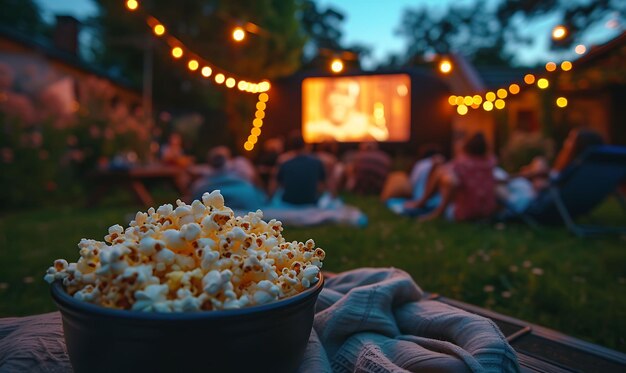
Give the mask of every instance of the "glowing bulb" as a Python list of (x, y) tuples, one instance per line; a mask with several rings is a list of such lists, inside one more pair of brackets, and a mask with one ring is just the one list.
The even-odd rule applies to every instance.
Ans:
[(575, 53), (579, 54), (580, 55), (584, 54), (586, 51), (586, 47), (582, 44), (580, 44), (575, 47)]
[(563, 108), (567, 106), (568, 104), (568, 100), (564, 97), (558, 97), (556, 101), (557, 106)]
[(268, 94), (266, 93), (261, 93), (259, 96), (258, 100), (261, 102), (267, 102), (269, 98)]
[(336, 58), (331, 61), (330, 70), (335, 73), (340, 73), (344, 68), (343, 60)]
[(509, 86), (509, 92), (512, 94), (518, 94), (520, 91), (520, 86), (514, 83)]
[(465, 105), (460, 105), (458, 106), (457, 107), (457, 113), (461, 115), (463, 115), (467, 114), (468, 110), (467, 106)]
[(226, 86), (229, 88), (233, 88), (235, 86), (236, 82), (234, 78), (230, 77), (231, 78), (226, 79)]
[(457, 96), (456, 99), (456, 105), (460, 105), (464, 104), (464, 97), (462, 96)]
[(495, 93), (490, 91), (491, 92), (487, 92), (485, 96), (486, 100), (492, 102), (496, 99), (496, 95)]
[(257, 110), (265, 110), (266, 108), (266, 104), (263, 102), (257, 102), (256, 106)]
[(238, 89), (242, 91), (246, 89), (248, 85), (249, 84), (245, 81), (239, 81), (237, 85)]
[(445, 59), (439, 63), (439, 70), (444, 74), (446, 74), (450, 73), (453, 67), (451, 62), (449, 60)]
[(534, 83), (535, 81), (535, 76), (532, 74), (526, 74), (524, 77), (524, 82), (529, 85)]
[(137, 9), (138, 7), (138, 2), (135, 0), (127, 0), (126, 2), (126, 6), (129, 10), (133, 11)]
[(497, 90), (497, 97), (503, 99), (507, 97), (508, 93), (506, 90), (501, 88)]
[(194, 71), (196, 71), (198, 69), (199, 65), (198, 61), (194, 59), (193, 59), (188, 62), (188, 66), (189, 70)]
[(251, 151), (254, 147), (255, 146), (251, 143), (247, 141), (244, 144), (244, 149), (247, 151)]
[(181, 58), (183, 54), (183, 52), (182, 48), (178, 47), (174, 47), (171, 53), (174, 58)]
[(155, 25), (153, 30), (156, 36), (162, 36), (165, 32), (166, 31), (164, 26), (162, 24), (158, 24), (156, 25)]
[(548, 62), (545, 67), (548, 72), (552, 72), (556, 70), (556, 64), (553, 62)]
[(258, 137), (261, 133), (261, 132), (260, 128), (256, 127), (253, 127), (251, 130), (251, 134)]
[(212, 73), (212, 69), (210, 67), (206, 66), (204, 66), (201, 71), (201, 74), (205, 77), (209, 77)]
[(552, 31), (552, 38), (555, 40), (560, 40), (566, 37), (567, 33), (567, 29), (563, 26), (561, 25), (557, 25), (559, 26), (554, 27)]
[(259, 82), (258, 87), (260, 92), (265, 92), (269, 90), (270, 88), (271, 87), (269, 82), (265, 81), (264, 81), (260, 83)]
[(572, 69), (572, 63), (569, 61), (563, 61), (561, 64), (561, 69), (564, 71), (568, 71)]
[(473, 104), (478, 105), (480, 105), (482, 102), (482, 97), (479, 95), (474, 95), (473, 98)]
[(505, 106), (505, 101), (501, 99), (497, 99), (495, 102), (495, 107), (498, 109), (503, 109)]
[(473, 102), (473, 98), (470, 96), (465, 96), (463, 102), (463, 104), (467, 106), (471, 106)]
[(266, 116), (265, 115), (264, 111), (260, 110), (257, 110), (255, 113), (255, 117), (261, 119), (262, 119)]
[(489, 101), (485, 101), (483, 104), (483, 109), (486, 111), (491, 111), (493, 108), (493, 103)]
[(255, 118), (253, 121), (253, 126), (256, 127), (260, 127), (258, 128), (262, 127), (263, 123), (262, 119), (258, 118)]
[(233, 31), (232, 36), (235, 41), (240, 42), (244, 40), (246, 35), (245, 31), (240, 27), (236, 27)]
[(448, 103), (451, 105), (456, 105), (456, 100), (458, 98), (454, 95), (450, 95), (448, 99)]
[(549, 85), (549, 81), (547, 79), (543, 78), (542, 78), (537, 81), (537, 85), (540, 89), (544, 89), (548, 87)]
[(221, 84), (224, 83), (225, 80), (225, 76), (223, 74), (219, 73), (214, 77), (215, 81), (217, 84)]
[(252, 145), (256, 144), (256, 143), (258, 140), (257, 136), (253, 135), (249, 135), (251, 136), (248, 136), (248, 143), (249, 141)]

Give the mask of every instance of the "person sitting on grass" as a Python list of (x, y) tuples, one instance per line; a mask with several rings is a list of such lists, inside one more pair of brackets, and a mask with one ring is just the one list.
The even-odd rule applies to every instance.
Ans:
[(300, 133), (293, 133), (289, 139), (290, 147), (292, 151), (289, 159), (279, 164), (277, 173), (272, 181), (270, 188), (270, 195), (278, 191), (279, 187), (282, 190), (281, 201), (295, 205), (309, 205), (316, 204), (320, 196), (325, 190), (325, 186), (326, 176), (323, 163), (316, 157), (310, 153)]
[(496, 210), (495, 180), (493, 176), (493, 170), (496, 164), (495, 159), (488, 151), (488, 146), (484, 135), (479, 132), (470, 137), (463, 147), (462, 152), (449, 163), (435, 165), (428, 180), (425, 191), (421, 198), (406, 202), (404, 206), (407, 209), (423, 209), (430, 198), (438, 192), (441, 196), (441, 201), (433, 210), (419, 217), (421, 221), (431, 220), (443, 216), (454, 221), (472, 220), (490, 217)]

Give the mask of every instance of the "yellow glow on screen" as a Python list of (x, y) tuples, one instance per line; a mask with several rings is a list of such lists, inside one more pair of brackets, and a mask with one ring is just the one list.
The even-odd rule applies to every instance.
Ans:
[(376, 141), (408, 141), (410, 136), (410, 93), (411, 81), (407, 74), (391, 74), (387, 75), (353, 76), (349, 77), (318, 77), (305, 79), (302, 84), (303, 109), (302, 114), (302, 130), (305, 141), (311, 143), (327, 141), (349, 142)]

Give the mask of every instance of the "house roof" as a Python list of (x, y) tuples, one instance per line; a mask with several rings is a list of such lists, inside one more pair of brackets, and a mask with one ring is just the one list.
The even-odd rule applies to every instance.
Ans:
[(17, 30), (0, 25), (0, 37), (20, 44), (26, 47), (43, 54), (48, 57), (75, 68), (108, 80), (115, 84), (128, 89), (136, 90), (139, 89), (128, 80), (114, 75), (102, 67), (89, 63), (78, 56), (69, 52), (61, 50), (55, 47), (49, 39), (39, 36), (35, 36), (26, 34)]
[(587, 53), (579, 58), (575, 61), (577, 66), (583, 66), (595, 63), (598, 60), (608, 55), (618, 48), (626, 45), (626, 30), (616, 37), (603, 44), (592, 47)]

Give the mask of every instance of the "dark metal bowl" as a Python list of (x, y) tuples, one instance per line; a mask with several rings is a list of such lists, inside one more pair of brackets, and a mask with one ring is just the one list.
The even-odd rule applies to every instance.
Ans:
[(151, 313), (112, 309), (77, 300), (67, 294), (60, 281), (52, 284), (51, 293), (62, 315), (65, 339), (70, 360), (76, 373), (87, 372), (275, 372), (292, 372), (297, 369), (307, 344), (312, 327), (316, 300), (323, 286), (323, 278), (320, 273), (320, 280), (311, 288), (292, 297), (264, 305), (234, 310), (175, 313)]

